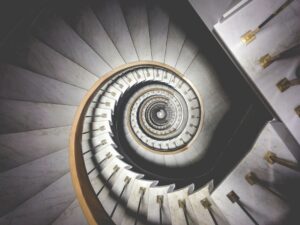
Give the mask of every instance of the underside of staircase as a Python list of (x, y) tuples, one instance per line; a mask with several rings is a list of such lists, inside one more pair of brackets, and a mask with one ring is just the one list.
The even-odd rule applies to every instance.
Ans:
[[(143, 225), (166, 225), (229, 224), (235, 225), (267, 224), (299, 224), (299, 216), (296, 212), (299, 202), (300, 174), (295, 165), (300, 154), (299, 146), (269, 106), (244, 78), (188, 1), (180, 0), (66, 0), (35, 2), (20, 24), (2, 39), (0, 50), (0, 225), (85, 225), (90, 224)], [(265, 159), (268, 151), (288, 161), (295, 168), (288, 168)], [(179, 120), (177, 126), (167, 122)]]

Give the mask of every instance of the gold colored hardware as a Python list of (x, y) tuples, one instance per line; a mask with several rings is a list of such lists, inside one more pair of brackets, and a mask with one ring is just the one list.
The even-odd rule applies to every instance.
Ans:
[(206, 198), (205, 198), (201, 200), (201, 203), (205, 209), (210, 209), (211, 208), (211, 204), (209, 200)]
[(259, 180), (255, 174), (256, 173), (250, 172), (247, 174), (246, 174), (245, 178), (247, 182), (251, 185), (253, 185), (259, 183)]
[(116, 165), (113, 167), (114, 173), (118, 171), (120, 168), (120, 167)]
[(186, 203), (184, 199), (182, 200), (178, 200), (178, 203), (179, 207), (185, 209), (186, 207)]
[(106, 154), (106, 159), (108, 159), (112, 157), (112, 154), (110, 152)]
[(300, 105), (296, 107), (295, 110), (296, 114), (297, 114), (299, 118), (300, 116)]
[[(111, 224), (111, 219), (107, 216), (102, 216), (99, 220), (99, 212), (104, 215), (105, 210), (104, 209), (100, 202), (96, 202), (90, 197), (94, 195), (94, 191), (91, 185), (87, 174), (86, 173), (85, 169), (82, 165), (84, 164), (84, 159), (82, 155), (81, 147), (80, 138), (78, 138), (82, 133), (82, 127), (83, 121), (85, 117), (85, 112), (87, 111), (88, 105), (92, 100), (96, 92), (100, 89), (101, 85), (112, 77), (116, 74), (126, 70), (140, 66), (158, 66), (163, 67), (179, 75), (184, 79), (185, 79), (183, 75), (176, 69), (165, 64), (152, 61), (138, 61), (129, 63), (116, 68), (109, 72), (103, 75), (92, 87), (85, 96), (79, 106), (74, 118), (74, 123), (73, 121), (70, 139), (70, 152), (69, 156), (70, 160), (70, 170), (73, 183), (79, 203), (87, 220), (89, 224)], [(189, 81), (187, 81), (193, 88), (195, 86)], [(184, 151), (186, 148), (178, 150), (179, 151)], [(131, 78), (127, 78), (128, 81), (131, 82)], [(202, 101), (199, 95), (198, 98)], [(198, 133), (201, 132), (199, 128)], [(201, 115), (203, 118), (204, 114)]]
[(287, 160), (277, 157), (278, 156), (274, 153), (270, 151), (269, 151), (265, 154), (264, 159), (270, 164), (272, 164), (277, 163), (281, 165), (297, 171), (300, 171), (300, 165), (297, 164), (297, 163)]
[(218, 225), (218, 223), (214, 215), (211, 207), (212, 205), (210, 201), (209, 202), (208, 198), (205, 198), (201, 200), (201, 203), (205, 209), (207, 209), (215, 225)]
[(127, 185), (131, 180), (131, 178), (127, 176), (126, 176), (124, 180), (124, 181)]
[(103, 145), (107, 144), (106, 138), (105, 140), (104, 138), (101, 142), (101, 145)]
[(256, 35), (259, 31), (259, 28), (256, 29), (252, 31), (252, 30), (247, 31), (246, 33), (241, 36), (241, 41), (245, 44), (247, 45), (248, 44), (253, 41), (256, 37)]
[(144, 187), (140, 187), (139, 192), (141, 195), (144, 195), (146, 191), (146, 188)]
[(251, 185), (255, 185), (256, 184), (268, 191), (279, 198), (285, 201), (287, 200), (277, 192), (275, 191), (258, 178), (255, 173), (251, 172), (249, 172), (245, 177), (246, 181)]
[(270, 151), (269, 151), (264, 155), (264, 159), (270, 164), (274, 164), (275, 163), (274, 158), (276, 158), (276, 154)]
[(163, 202), (164, 196), (162, 195), (157, 195), (157, 203), (161, 205), (163, 204)]
[(227, 196), (232, 203), (238, 202), (239, 200), (239, 196), (233, 191), (232, 191), (228, 193)]
[(259, 225), (258, 224), (251, 214), (248, 211), (240, 201), (240, 199), (238, 195), (233, 191), (232, 191), (228, 193), (227, 196), (232, 203), (236, 203), (252, 221), (255, 225)]
[(293, 0), (287, 0), (275, 11), (269, 16), (261, 23), (259, 24), (255, 30), (251, 30), (247, 32), (243, 35), (241, 37), (242, 42), (246, 44), (248, 44), (253, 41), (256, 37), (255, 35), (268, 23), (275, 17), (290, 4)]
[(102, 113), (99, 117), (106, 118), (107, 116), (107, 114), (106, 113)]
[(290, 81), (286, 78), (283, 78), (283, 79), (279, 81), (276, 85), (278, 89), (282, 92), (283, 92), (288, 89), (291, 85)]
[(265, 68), (269, 66), (269, 65), (276, 59), (269, 54), (267, 54), (263, 56), (259, 59), (259, 62), (262, 68)]
[(289, 79), (286, 78), (284, 78), (278, 82), (277, 85), (278, 89), (282, 92), (283, 92), (292, 86), (300, 85), (300, 79), (287, 80)]

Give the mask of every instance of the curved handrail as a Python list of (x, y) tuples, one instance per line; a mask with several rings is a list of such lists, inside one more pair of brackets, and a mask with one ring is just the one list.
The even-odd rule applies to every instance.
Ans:
[(99, 89), (104, 82), (114, 75), (130, 68), (140, 66), (159, 66), (164, 67), (178, 74), (181, 74), (173, 68), (165, 64), (153, 61), (137, 61), (120, 66), (107, 73), (98, 80), (96, 82), (84, 97), (79, 106), (76, 112), (72, 126), (69, 144), (69, 158), (70, 170), (73, 184), (76, 194), (77, 198), (85, 216), (87, 220), (90, 225), (97, 225), (101, 224), (106, 225), (113, 224), (112, 220), (111, 220), (98, 199), (91, 186), (85, 166), (83, 157), (81, 149), (81, 140), (83, 121), (86, 112), (89, 104), (91, 102), (94, 95)]

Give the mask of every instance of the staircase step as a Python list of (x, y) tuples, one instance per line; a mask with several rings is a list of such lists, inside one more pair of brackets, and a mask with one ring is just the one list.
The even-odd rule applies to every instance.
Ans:
[[(168, 203), (169, 203), (172, 225), (178, 225), (187, 224), (186, 219), (188, 219), (189, 223), (189, 225), (196, 225), (195, 215), (193, 211), (191, 210), (189, 202), (187, 201), (188, 197), (194, 190), (194, 185), (192, 184), (186, 187), (167, 194)], [(184, 209), (179, 206), (179, 201), (185, 201), (187, 213), (186, 214), (187, 217), (185, 219)]]
[(54, 225), (88, 225), (88, 224), (87, 220), (83, 214), (82, 210), (77, 200), (74, 200), (70, 206), (51, 224)]
[(108, 109), (100, 108), (96, 108), (98, 109), (87, 111), (86, 117), (84, 119), (84, 123), (99, 122), (112, 121), (112, 111)]
[(149, 22), (149, 30), (151, 46), (151, 49), (153, 60), (159, 62), (164, 62), (167, 42), (168, 33), (169, 25), (169, 18), (168, 14), (164, 11), (162, 7), (150, 0), (148, 0), (147, 3), (148, 14)]
[(102, 149), (92, 156), (95, 158), (98, 163), (102, 162), (103, 160), (107, 158), (108, 155), (108, 153), (110, 158), (116, 157), (122, 159), (122, 157), (119, 153), (119, 152), (115, 150), (115, 148), (109, 145), (108, 146), (101, 148)]
[[(133, 187), (134, 181), (143, 177), (143, 175), (134, 172), (126, 169), (125, 169), (123, 170), (122, 170), (117, 180), (113, 185), (111, 190), (114, 195), (116, 196), (120, 196), (125, 184), (125, 179), (128, 177), (130, 180), (128, 184), (121, 197), (121, 199), (114, 212), (113, 216), (111, 217), (114, 223), (117, 224), (121, 224), (122, 220), (123, 220), (126, 213), (126, 206)], [(113, 207), (110, 209), (113, 210)]]
[(86, 89), (87, 91), (95, 83), (98, 77), (92, 74), (86, 70), (76, 63), (67, 58), (44, 43), (35, 38), (31, 36), (29, 36), (26, 41), (22, 40), (20, 42), (20, 46), (13, 46), (17, 49), (12, 51), (12, 55), (10, 58), (11, 63), (15, 63), (38, 74), (44, 75), (62, 82)]
[(68, 173), (60, 178), (56, 181), (37, 194), (33, 196), (28, 200), (16, 208), (5, 216), (0, 218), (0, 224), (3, 225), (11, 224), (18, 225), (30, 224), (31, 225), (47, 225), (52, 223), (71, 203), (74, 199), (74, 193), (71, 180), (70, 174)]
[[(249, 225), (253, 223), (238, 205), (237, 203), (232, 203), (226, 195), (233, 190), (240, 198), (240, 202), (256, 221), (260, 224), (272, 224), (276, 225), (283, 224), (293, 224), (293, 214), (289, 211), (292, 209), (291, 202), (299, 200), (298, 196), (299, 184), (296, 184), (300, 177), (300, 173), (277, 164), (271, 165), (264, 159), (265, 154), (270, 150), (276, 154), (290, 161), (297, 161), (287, 147), (272, 125), (276, 120), (267, 124), (258, 137), (252, 149), (226, 178), (222, 182), (212, 194), (212, 198), (226, 217), (231, 225), (240, 224), (239, 220), (244, 222), (243, 223)], [(255, 173), (258, 178), (262, 180), (265, 185), (281, 195), (283, 199), (272, 193), (258, 184), (251, 185), (246, 181), (245, 176), (250, 172)], [(289, 181), (294, 181), (293, 186)], [(289, 199), (288, 203), (283, 198)]]
[[(158, 181), (140, 180), (136, 179), (133, 185), (132, 190), (127, 203), (126, 210), (126, 215), (123, 220), (121, 224), (123, 225), (142, 224), (146, 225), (147, 223), (147, 219), (149, 196), (149, 191), (150, 189), (158, 184)], [(142, 198), (140, 197), (143, 196)]]
[(74, 105), (79, 105), (83, 97), (86, 93), (86, 91), (68, 84), (63, 83), (29, 71), (12, 65), (6, 64), (1, 64), (0, 67), (1, 80), (0, 89), (0, 97), (7, 99), (19, 100), (36, 102), (47, 103), (59, 104)]
[(166, 47), (165, 60), (164, 62), (169, 65), (175, 67), (177, 60), (181, 52), (186, 36), (182, 29), (173, 21), (170, 21), (168, 33), (168, 38)]
[(112, 135), (112, 132), (111, 127), (108, 121), (104, 121), (106, 122), (97, 122), (85, 124), (83, 125), (85, 126), (84, 129), (87, 128), (87, 129), (91, 128), (95, 130), (85, 133), (82, 134), (82, 141), (83, 141), (94, 138), (100, 136), (105, 133), (108, 133)]
[(0, 196), (1, 202), (6, 202), (6, 204), (1, 204), (0, 209), (0, 217), (4, 215), (21, 203), (45, 188), (47, 186), (63, 175), (66, 174), (69, 169), (68, 166), (68, 149), (63, 149), (53, 153), (36, 160), (23, 165), (0, 174)]
[(83, 39), (103, 58), (103, 60), (113, 68), (121, 65), (125, 63), (121, 56), (116, 48), (105, 30), (90, 7), (88, 6), (86, 2), (81, 0), (72, 3), (75, 5), (76, 4), (77, 8), (64, 17), (68, 23), (80, 36)]
[(196, 219), (198, 224), (214, 224), (214, 222), (210, 214), (209, 213), (208, 209), (204, 208), (201, 201), (205, 199), (207, 199), (211, 205), (210, 207), (213, 215), (216, 219), (217, 223), (220, 224), (229, 225), (229, 224), (224, 216), (221, 211), (216, 204), (215, 204), (210, 195), (213, 189), (213, 183), (212, 181), (205, 185), (206, 186), (200, 188), (188, 197), (188, 200), (191, 206), (191, 210), (195, 211)]
[(182, 73), (184, 74), (195, 58), (198, 52), (198, 47), (194, 41), (192, 39), (188, 38), (185, 41), (180, 54), (177, 60), (175, 67), (178, 70)]
[(0, 125), (0, 134), (20, 132), (51, 128), (66, 126), (71, 125), (73, 121), (73, 117), (76, 111), (76, 106), (59, 105), (55, 104), (37, 103), (28, 102), (11, 100), (0, 100), (0, 116), (5, 119), (1, 120)]
[(0, 173), (26, 163), (45, 156), (49, 154), (64, 148), (67, 148), (68, 144), (69, 134), (71, 128), (69, 127), (62, 127), (46, 129), (26, 132), (15, 133), (0, 135), (0, 145), (2, 149), (0, 152)]
[(93, 1), (92, 7), (97, 17), (105, 29), (126, 63), (137, 61), (138, 57), (130, 35), (120, 4), (118, 0), (113, 0), (109, 1), (103, 0), (99, 1)]
[(115, 143), (110, 134), (108, 133), (104, 133), (98, 136), (87, 140), (83, 140), (82, 143), (82, 152), (84, 153), (90, 150), (95, 151), (99, 151), (95, 149), (97, 148), (104, 147), (108, 145), (115, 145)]
[[(169, 206), (167, 198), (167, 193), (169, 193), (173, 191), (175, 187), (174, 183), (173, 185), (162, 186), (152, 187), (149, 191), (149, 201), (148, 206), (147, 221), (151, 224), (158, 224), (171, 225), (171, 221), (170, 212)], [(158, 201), (158, 196), (162, 196), (161, 211), (160, 213), (160, 204)]]
[(48, 13), (40, 22), (34, 30), (35, 36), (42, 40), (54, 49), (70, 59), (77, 63), (90, 72), (99, 77), (110, 71), (111, 68), (80, 38), (59, 16)]
[(110, 125), (108, 121), (104, 121), (102, 122), (85, 123), (83, 124), (83, 128), (82, 132), (83, 134), (87, 134), (89, 130), (90, 131), (96, 131), (100, 130), (103, 131), (107, 131), (111, 130), (109, 128)]
[(124, 14), (128, 27), (130, 33), (135, 47), (139, 58), (139, 60), (150, 60), (152, 59), (150, 42), (150, 38), (148, 24), (148, 17), (147, 12), (146, 5), (144, 0), (131, 0), (127, 1), (121, 1), (121, 3)]

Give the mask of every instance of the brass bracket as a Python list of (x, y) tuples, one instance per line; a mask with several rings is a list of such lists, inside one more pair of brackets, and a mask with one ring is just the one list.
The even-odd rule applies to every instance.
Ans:
[(157, 195), (157, 203), (161, 205), (163, 204), (163, 202), (164, 196), (162, 195)]
[(283, 78), (283, 79), (279, 81), (276, 85), (278, 89), (282, 92), (283, 92), (288, 89), (291, 85), (290, 81), (286, 78)]
[(102, 146), (107, 144), (107, 140), (105, 139), (101, 140), (100, 146), (101, 144)]
[(276, 154), (270, 151), (269, 151), (264, 155), (264, 159), (270, 164), (274, 164), (275, 163), (273, 159), (272, 158), (276, 157)]
[(300, 105), (296, 107), (295, 110), (296, 114), (297, 114), (299, 118), (300, 116)]
[(239, 196), (233, 191), (232, 191), (228, 193), (227, 196), (232, 203), (238, 202), (239, 200)]
[(253, 185), (259, 183), (259, 180), (255, 173), (251, 172), (249, 172), (249, 173), (245, 175), (245, 178), (247, 182), (251, 185)]
[(144, 187), (140, 187), (139, 192), (141, 195), (144, 195), (146, 191), (146, 188)]
[(256, 38), (256, 33), (258, 33), (259, 29), (255, 29), (255, 30), (252, 31), (252, 30), (247, 31), (246, 33), (241, 36), (241, 40), (244, 44), (248, 45), (251, 42)]
[(209, 200), (206, 198), (205, 198), (201, 200), (201, 203), (205, 209), (210, 209), (211, 208), (211, 204)]
[(127, 185), (131, 180), (131, 178), (127, 176), (126, 176), (124, 180), (124, 181)]
[(118, 171), (120, 168), (118, 165), (116, 165), (113, 167), (114, 173)]
[(184, 199), (182, 200), (178, 200), (178, 203), (179, 207), (185, 209), (186, 207), (186, 203)]
[(262, 68), (266, 68), (267, 67), (274, 61), (274, 57), (273, 57), (269, 54), (267, 54), (263, 56), (259, 59), (259, 62)]
[(112, 153), (110, 152), (109, 151), (106, 155), (106, 159), (108, 159), (112, 157)]

